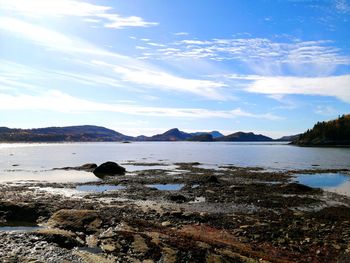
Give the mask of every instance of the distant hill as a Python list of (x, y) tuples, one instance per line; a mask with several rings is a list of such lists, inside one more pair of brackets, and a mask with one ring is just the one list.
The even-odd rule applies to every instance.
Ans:
[(0, 141), (13, 142), (86, 142), (91, 141), (95, 142), (102, 141), (119, 141), (130, 140), (134, 137), (124, 135), (113, 130), (102, 127), (96, 126), (86, 125), (84, 126), (54, 127), (33, 129), (11, 129), (4, 127), (0, 127)]
[(194, 135), (190, 138), (186, 140), (190, 141), (194, 141), (205, 142), (209, 142), (214, 140), (213, 137), (213, 135), (209, 133), (198, 133), (198, 135)]
[(311, 130), (307, 130), (305, 133), (301, 134), (299, 138), (292, 143), (294, 144), (304, 146), (333, 146), (331, 145), (340, 146), (350, 146), (350, 114), (341, 116), (337, 119), (325, 122), (317, 122)]
[(137, 140), (146, 141), (183, 141), (193, 137), (191, 134), (183, 132), (176, 128), (174, 128), (169, 130), (164, 133), (155, 135), (150, 137), (142, 136), (136, 137), (139, 139)]
[(287, 142), (291, 142), (297, 140), (301, 134), (296, 134), (298, 135), (294, 135), (284, 136), (275, 140), (276, 141)]
[(214, 139), (217, 138), (224, 136), (223, 134), (218, 131), (213, 131), (209, 132), (199, 132), (191, 133), (191, 135), (196, 136), (208, 134), (210, 134)]
[(225, 136), (220, 137), (215, 139), (217, 141), (273, 141), (273, 139), (269, 137), (259, 134), (258, 135), (251, 132), (247, 133), (243, 132), (238, 132)]
[(259, 134), (239, 132), (224, 136), (219, 131), (187, 133), (176, 128), (171, 129), (163, 133), (152, 136), (145, 136), (143, 135), (135, 137), (125, 135), (116, 131), (102, 127), (89, 125), (82, 126), (54, 127), (31, 129), (13, 129), (5, 127), (0, 127), (0, 142), (96, 142), (119, 141), (272, 141), (272, 139), (266, 136)]

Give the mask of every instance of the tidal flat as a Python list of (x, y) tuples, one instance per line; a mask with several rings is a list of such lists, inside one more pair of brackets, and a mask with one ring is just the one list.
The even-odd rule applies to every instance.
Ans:
[[(199, 163), (173, 163), (170, 170), (156, 168), (168, 166), (161, 162), (150, 165), (144, 170), (134, 170), (125, 174), (89, 183), (55, 183), (30, 181), (19, 183), (12, 182), (0, 184), (0, 257), (3, 262), (350, 262), (350, 197), (300, 184), (295, 181), (295, 174), (336, 173), (350, 174), (347, 169), (323, 169), (276, 171), (265, 170), (259, 167), (240, 167), (227, 165), (214, 168), (208, 168)], [(135, 162), (135, 166), (143, 165)]]

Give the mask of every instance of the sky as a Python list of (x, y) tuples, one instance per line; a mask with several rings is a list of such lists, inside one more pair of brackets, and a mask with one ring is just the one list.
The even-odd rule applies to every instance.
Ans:
[(0, 126), (16, 128), (80, 125), (86, 124), (104, 126), (129, 135), (149, 135), (162, 132), (175, 127), (188, 132), (218, 130), (225, 134), (241, 131), (260, 133), (276, 138), (285, 135), (297, 134), (311, 127), (318, 121), (328, 120), (350, 112), (350, 0), (175, 0), (4, 0), (0, 0)]

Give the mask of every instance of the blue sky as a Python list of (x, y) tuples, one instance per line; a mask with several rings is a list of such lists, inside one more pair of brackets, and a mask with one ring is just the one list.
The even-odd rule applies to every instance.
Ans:
[(119, 1), (85, 0), (0, 0), (0, 126), (25, 128), (90, 124), (105, 126), (130, 135), (148, 135), (161, 132), (174, 127), (187, 131), (200, 131), (219, 130), (226, 134), (237, 131), (251, 131), (276, 137), (302, 132), (318, 121), (332, 119), (341, 114), (350, 112), (350, 0), (259, 0), (254, 1), (238, 0), (183, 0), (171, 1), (157, 0)]

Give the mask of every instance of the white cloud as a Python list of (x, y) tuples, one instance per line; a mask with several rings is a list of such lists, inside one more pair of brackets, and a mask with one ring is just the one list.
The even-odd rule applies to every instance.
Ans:
[(261, 38), (232, 38), (228, 39), (212, 39), (208, 40), (188, 39), (166, 44), (166, 48), (156, 48), (151, 51), (147, 50), (147, 57), (167, 60), (196, 59), (208, 59), (216, 61), (235, 60), (246, 64), (255, 72), (259, 74), (272, 75), (281, 74), (283, 70), (288, 70), (293, 72), (297, 75), (303, 75), (307, 74), (319, 76), (320, 75), (329, 75), (339, 65), (350, 65), (350, 55), (343, 53), (340, 49), (335, 47), (333, 42), (328, 40), (304, 41), (293, 39), (289, 39), (284, 42)]
[(335, 0), (334, 3), (336, 10), (341, 13), (350, 13), (350, 5), (348, 1), (346, 0)]
[[(171, 74), (149, 63), (144, 63), (139, 60), (118, 54), (95, 46), (87, 42), (77, 38), (73, 38), (67, 35), (45, 28), (15, 19), (6, 17), (0, 18), (0, 28), (15, 34), (19, 37), (27, 39), (50, 50), (61, 52), (71, 56), (93, 68), (96, 73), (92, 75), (102, 74), (93, 82), (108, 83), (112, 83), (112, 86), (120, 86), (121, 82), (135, 83), (149, 88), (176, 91), (195, 94), (199, 96), (215, 100), (227, 100), (227, 97), (222, 94), (220, 89), (226, 86), (221, 82), (181, 77)], [(81, 78), (75, 74), (75, 79), (79, 79), (83, 81), (92, 79), (91, 74), (81, 73)], [(73, 73), (66, 72), (64, 77), (68, 76), (73, 77)], [(100, 63), (89, 63), (86, 61), (100, 61)], [(109, 77), (103, 77), (108, 71)]]
[(136, 106), (128, 104), (111, 104), (95, 102), (74, 97), (56, 90), (51, 90), (47, 92), (34, 95), (21, 94), (13, 95), (2, 93), (0, 95), (0, 110), (46, 110), (67, 113), (101, 112), (112, 112), (126, 114), (145, 116), (171, 117), (180, 118), (204, 119), (207, 118), (227, 118), (227, 119), (239, 117), (262, 118), (272, 120), (277, 120), (281, 118), (271, 114), (255, 114), (243, 111), (239, 108), (232, 110), (211, 110), (200, 108), (178, 108), (156, 107)]
[(190, 34), (186, 32), (185, 32), (177, 32), (173, 34), (176, 36), (186, 36)]
[[(43, 27), (39, 26), (16, 19), (8, 17), (0, 17), (0, 29), (11, 33), (21, 38), (27, 39), (50, 50), (59, 51), (72, 54), (77, 54), (81, 53), (99, 55), (112, 55), (117, 56), (117, 55), (99, 48), (89, 43), (79, 39), (71, 37), (59, 32)], [(118, 55), (119, 58), (123, 56)]]
[(315, 110), (314, 111), (315, 113), (326, 116), (332, 116), (336, 115), (337, 111), (338, 112), (334, 107), (322, 105), (323, 106), (317, 106)]
[(44, 16), (51, 17), (62, 17), (66, 16), (77, 17), (82, 17), (84, 21), (92, 23), (99, 23), (108, 28), (114, 28), (118, 29), (128, 27), (147, 27), (156, 25), (159, 23), (144, 21), (141, 17), (133, 16), (124, 17), (118, 14), (114, 13), (112, 7), (92, 4), (84, 1), (68, 0), (25, 0), (0, 0), (0, 10), (10, 11), (12, 13), (34, 17), (40, 17)]
[(323, 96), (332, 96), (349, 103), (350, 101), (350, 75), (343, 75), (339, 76), (324, 77), (312, 78), (288, 77), (279, 76), (281, 77), (263, 77), (256, 79), (249, 83), (245, 89), (247, 91), (256, 93), (281, 95), (286, 94), (320, 95)]
[(155, 22), (149, 22), (145, 21), (140, 17), (135, 16), (123, 17), (119, 16), (121, 15), (113, 14), (99, 14), (101, 15), (97, 15), (97, 17), (105, 18), (110, 21), (107, 23), (105, 23), (105, 27), (119, 29), (127, 27), (146, 27), (155, 26), (159, 24)]
[(225, 96), (220, 93), (217, 89), (227, 86), (223, 83), (213, 81), (196, 79), (190, 79), (179, 77), (163, 72), (159, 71), (155, 71), (143, 69), (142, 70), (138, 69), (129, 68), (118, 66), (113, 67), (114, 71), (120, 75), (123, 81), (125, 81), (156, 88), (193, 93), (200, 96), (212, 99), (221, 100), (226, 100)]

